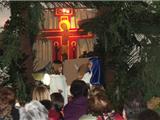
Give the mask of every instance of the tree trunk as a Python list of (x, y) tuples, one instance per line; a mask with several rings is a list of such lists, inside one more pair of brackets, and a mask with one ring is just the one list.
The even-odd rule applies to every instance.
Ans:
[(11, 3), (10, 1), (11, 15), (12, 16), (21, 18), (22, 22), (23, 23), (18, 23), (20, 31), (19, 33), (20, 39), (20, 49), (19, 53), (20, 52), (25, 56), (22, 64), (25, 69), (24, 73), (23, 74), (25, 82), (25, 83), (29, 85), (29, 86), (34, 84), (34, 81), (32, 75), (33, 67), (32, 69), (33, 65), (33, 59), (32, 46), (30, 38), (29, 40), (29, 35), (27, 23), (29, 23), (26, 21), (30, 20), (28, 18), (28, 8), (30, 4), (25, 2), (18, 2), (12, 1)]

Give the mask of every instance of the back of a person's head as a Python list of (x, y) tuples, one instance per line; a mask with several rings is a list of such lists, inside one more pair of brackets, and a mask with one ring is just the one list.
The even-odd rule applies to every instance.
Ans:
[(50, 100), (50, 95), (49, 91), (47, 87), (43, 85), (41, 85), (36, 87), (35, 87), (32, 94), (32, 100), (42, 101), (43, 100)]
[(128, 98), (125, 102), (124, 107), (125, 114), (127, 119), (136, 119), (138, 114), (146, 109), (146, 104), (143, 98), (143, 92), (139, 90), (135, 89), (130, 89), (132, 90), (129, 90), (128, 94)]
[(0, 117), (3, 117), (4, 119), (9, 118), (7, 119), (12, 119), (11, 112), (12, 112), (12, 108), (15, 103), (15, 93), (13, 89), (9, 87), (4, 87), (0, 89)]
[(3, 103), (13, 105), (15, 103), (15, 99), (16, 99), (15, 93), (13, 89), (9, 87), (4, 87), (0, 89), (0, 101), (5, 102)]
[(51, 103), (53, 107), (54, 107), (57, 112), (60, 112), (64, 106), (64, 99), (62, 95), (60, 94), (62, 93), (52, 93), (51, 96)]
[(138, 120), (160, 120), (160, 118), (159, 114), (152, 110), (148, 109), (146, 110), (145, 110), (138, 115)]
[(70, 91), (73, 96), (74, 97), (78, 97), (82, 96), (87, 97), (88, 95), (88, 86), (84, 81), (80, 80), (74, 80), (71, 84), (71, 86)]
[(47, 110), (40, 102), (36, 101), (31, 101), (31, 102), (27, 104), (22, 108), (20, 108), (20, 120), (48, 120), (48, 111)]
[(49, 100), (43, 100), (39, 102), (43, 105), (44, 105), (47, 110), (50, 110), (51, 108), (51, 101)]
[(99, 85), (94, 85), (96, 86), (92, 86), (90, 90), (90, 96), (93, 96), (97, 94), (101, 94), (105, 95), (105, 90), (103, 86)]
[(111, 105), (109, 101), (106, 97), (107, 96), (105, 96), (101, 94), (97, 94), (93, 96), (92, 96), (88, 99), (89, 111), (91, 114), (96, 115), (102, 115), (102, 114), (110, 111), (111, 109)]

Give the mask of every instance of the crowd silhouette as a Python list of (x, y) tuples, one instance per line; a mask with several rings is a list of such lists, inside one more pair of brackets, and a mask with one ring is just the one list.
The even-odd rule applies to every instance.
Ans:
[(52, 71), (48, 74), (49, 78), (46, 83), (44, 79), (40, 83), (42, 84), (37, 84), (34, 88), (32, 92), (32, 99), (28, 102), (23, 105), (16, 106), (18, 105), (16, 103), (18, 99), (16, 96), (15, 92), (12, 88), (3, 86), (5, 87), (0, 88), (0, 120), (160, 120), (159, 114), (152, 110), (148, 109), (145, 102), (141, 99), (143, 95), (140, 91), (136, 90), (131, 90), (127, 93), (129, 93), (130, 99), (124, 103), (123, 110), (120, 112), (114, 109), (111, 102), (108, 98), (107, 92), (104, 87), (98, 79), (96, 76), (93, 83), (92, 77), (96, 75), (93, 71), (92, 71), (94, 63), (87, 63), (79, 67), (78, 72), (79, 73), (76, 79), (71, 83), (70, 87), (67, 87), (66, 79), (62, 72), (63, 66), (61, 61), (55, 61), (52, 65)]

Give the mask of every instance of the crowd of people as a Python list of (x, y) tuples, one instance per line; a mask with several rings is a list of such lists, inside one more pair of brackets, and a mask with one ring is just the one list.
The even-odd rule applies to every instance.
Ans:
[[(51, 78), (47, 82), (42, 80), (42, 84), (35, 86), (32, 92), (32, 100), (24, 105), (16, 106), (16, 95), (14, 90), (10, 87), (6, 87), (0, 88), (0, 120), (160, 120), (160, 116), (154, 111), (148, 109), (144, 103), (141, 98), (142, 94), (137, 92), (130, 91), (131, 99), (124, 104), (123, 111), (121, 113), (114, 110), (110, 101), (107, 96), (107, 92), (102, 85), (98, 84), (93, 84), (87, 79), (91, 79), (94, 73), (92, 72), (93, 64), (86, 64), (88, 68), (84, 65), (78, 69), (79, 73), (76, 79), (71, 83), (70, 88), (70, 95), (68, 92), (66, 80), (65, 76), (62, 73), (62, 62), (55, 62), (53, 66), (53, 70), (49, 77)], [(84, 73), (83, 68), (85, 71)], [(96, 83), (98, 82), (93, 81)]]

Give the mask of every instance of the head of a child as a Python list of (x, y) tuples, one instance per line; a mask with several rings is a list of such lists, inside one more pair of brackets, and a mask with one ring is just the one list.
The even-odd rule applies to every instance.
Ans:
[(56, 74), (61, 74), (63, 69), (62, 64), (62, 62), (58, 60), (55, 60), (52, 65), (52, 66), (53, 71), (52, 69), (53, 72), (51, 73)]
[(62, 95), (60, 94), (62, 93), (52, 93), (51, 96), (51, 101), (52, 107), (54, 107), (57, 112), (60, 112), (64, 106), (64, 99)]

